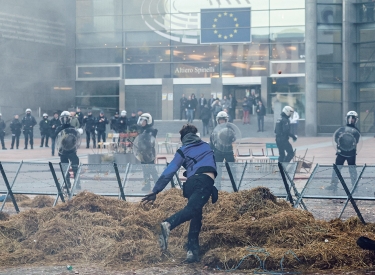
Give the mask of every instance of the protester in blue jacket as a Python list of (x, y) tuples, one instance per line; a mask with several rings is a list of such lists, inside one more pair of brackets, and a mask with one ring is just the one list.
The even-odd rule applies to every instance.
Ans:
[(183, 175), (188, 178), (183, 187), (183, 196), (189, 200), (185, 208), (176, 213), (161, 223), (162, 234), (160, 237), (160, 245), (163, 250), (167, 250), (167, 244), (170, 231), (185, 222), (190, 220), (190, 227), (188, 235), (187, 252), (186, 262), (195, 262), (199, 260), (199, 235), (202, 224), (202, 209), (212, 194), (212, 203), (217, 201), (218, 195), (217, 190), (214, 186), (214, 180), (217, 174), (215, 161), (213, 152), (208, 143), (202, 141), (196, 134), (198, 130), (194, 125), (187, 124), (183, 126), (180, 131), (181, 139), (183, 145), (177, 151), (173, 159), (164, 171), (157, 181), (151, 193), (145, 196), (142, 200), (146, 203), (150, 201), (152, 202), (156, 199), (156, 195), (163, 190), (170, 181), (182, 165), (186, 170)]

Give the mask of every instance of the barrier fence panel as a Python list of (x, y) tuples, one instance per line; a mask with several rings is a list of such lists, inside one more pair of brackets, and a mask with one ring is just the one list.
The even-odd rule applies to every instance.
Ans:
[[(113, 163), (109, 163), (107, 164), (81, 164), (78, 169), (78, 174), (75, 179), (71, 191), (71, 197), (79, 193), (84, 191), (88, 191), (98, 195), (109, 196), (116, 196), (121, 197), (121, 190), (120, 192), (121, 180), (119, 183)], [(125, 171), (125, 165), (123, 166), (119, 165), (118, 167), (119, 171)]]
[[(2, 165), (10, 185), (12, 185), (17, 176), (19, 170), (22, 164), (22, 162), (1, 162)], [(4, 183), (2, 178), (1, 177), (0, 186), (0, 193), (6, 193), (9, 191)]]
[[(124, 179), (123, 184), (125, 196), (130, 197), (142, 197), (151, 192), (156, 182), (166, 167), (166, 164), (129, 164), (129, 165), (124, 174)], [(173, 186), (169, 183), (164, 190), (170, 189)], [(174, 183), (177, 187), (178, 184), (174, 176)], [(121, 172), (121, 176), (123, 175)]]
[[(11, 187), (13, 193), (18, 194), (44, 195), (58, 195), (56, 184), (50, 169), (49, 163), (23, 162), (21, 166)], [(63, 185), (63, 178), (61, 173), (55, 173), (60, 176), (58, 178), (58, 184)], [(57, 163), (53, 166), (57, 168)]]
[[(367, 222), (375, 222), (375, 213), (374, 209), (375, 193), (375, 166), (368, 165), (370, 166), (364, 165), (361, 175), (358, 175), (358, 179), (356, 184), (351, 190), (351, 194), (363, 218)], [(342, 211), (339, 218), (347, 219), (348, 217), (355, 216), (356, 212), (354, 211), (353, 207), (350, 207), (350, 203), (348, 199), (347, 199), (344, 204)]]
[[(349, 198), (343, 187), (332, 165), (321, 165), (317, 164), (314, 169), (304, 187), (297, 201), (294, 206), (295, 207), (303, 200), (308, 210), (317, 218), (328, 220), (332, 219), (339, 218), (344, 206), (344, 202)], [(341, 175), (349, 190), (352, 190), (358, 180), (364, 166), (338, 166)]]
[[(10, 162), (4, 163), (4, 165), (0, 162), (1, 177), (0, 184), (1, 192), (5, 193), (5, 195), (3, 195), (3, 199), (0, 211), (2, 211), (8, 198), (10, 198), (17, 213), (19, 213), (19, 207), (18, 207), (16, 199), (11, 189), (11, 184), (6, 174), (6, 170), (7, 172), (12, 175), (13, 174), (9, 171), (13, 171), (17, 170), (13, 176), (12, 181), (13, 182), (14, 181), (22, 163), (8, 163)], [(15, 167), (13, 166), (17, 166), (17, 168)]]
[[(233, 177), (238, 190), (246, 190), (258, 187), (260, 186), (269, 188), (274, 195), (278, 197), (287, 197), (287, 192), (277, 163), (229, 163), (230, 170), (232, 171)], [(297, 167), (297, 163), (283, 163), (284, 170), (286, 174), (288, 174), (290, 179), (294, 179), (294, 175)], [(292, 183), (288, 183), (289, 189)]]

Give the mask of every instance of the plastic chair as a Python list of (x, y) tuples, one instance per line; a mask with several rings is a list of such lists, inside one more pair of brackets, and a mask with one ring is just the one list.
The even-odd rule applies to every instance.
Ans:
[(245, 154), (240, 154), (240, 153), (239, 149), (236, 150), (237, 154), (233, 157), (235, 157), (235, 161), (238, 162), (240, 161), (243, 162), (245, 161), (252, 162), (253, 159), (251, 149), (248, 149), (248, 155), (247, 153)]
[(279, 156), (274, 154), (274, 149), (278, 149), (277, 144), (275, 143), (266, 143), (266, 155), (269, 159), (269, 160), (273, 162), (277, 162), (279, 158)]

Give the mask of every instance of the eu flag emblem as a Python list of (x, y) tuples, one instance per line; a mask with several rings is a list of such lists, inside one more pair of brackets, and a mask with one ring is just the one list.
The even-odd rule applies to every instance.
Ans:
[(222, 9), (201, 9), (201, 44), (212, 43), (240, 43), (251, 42), (251, 8), (224, 8)]

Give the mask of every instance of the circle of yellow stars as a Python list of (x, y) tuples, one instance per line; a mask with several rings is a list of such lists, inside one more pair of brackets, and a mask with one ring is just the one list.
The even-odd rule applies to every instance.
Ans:
[[(236, 23), (238, 19), (236, 17), (232, 17), (234, 16), (233, 13), (229, 13), (225, 12), (223, 13), (219, 13), (217, 17), (215, 18), (214, 19), (214, 23), (212, 26), (215, 30), (214, 29), (214, 34), (215, 34), (219, 37), (217, 38), (221, 38), (227, 41), (228, 37), (231, 38), (239, 31), (235, 28), (238, 28), (240, 24)], [(224, 16), (228, 16), (232, 18), (233, 18), (233, 22), (235, 22), (234, 29), (233, 28), (233, 33), (231, 33), (228, 35), (222, 35), (221, 32), (220, 34), (216, 28), (217, 27), (216, 22), (218, 22), (219, 18), (223, 17)]]

